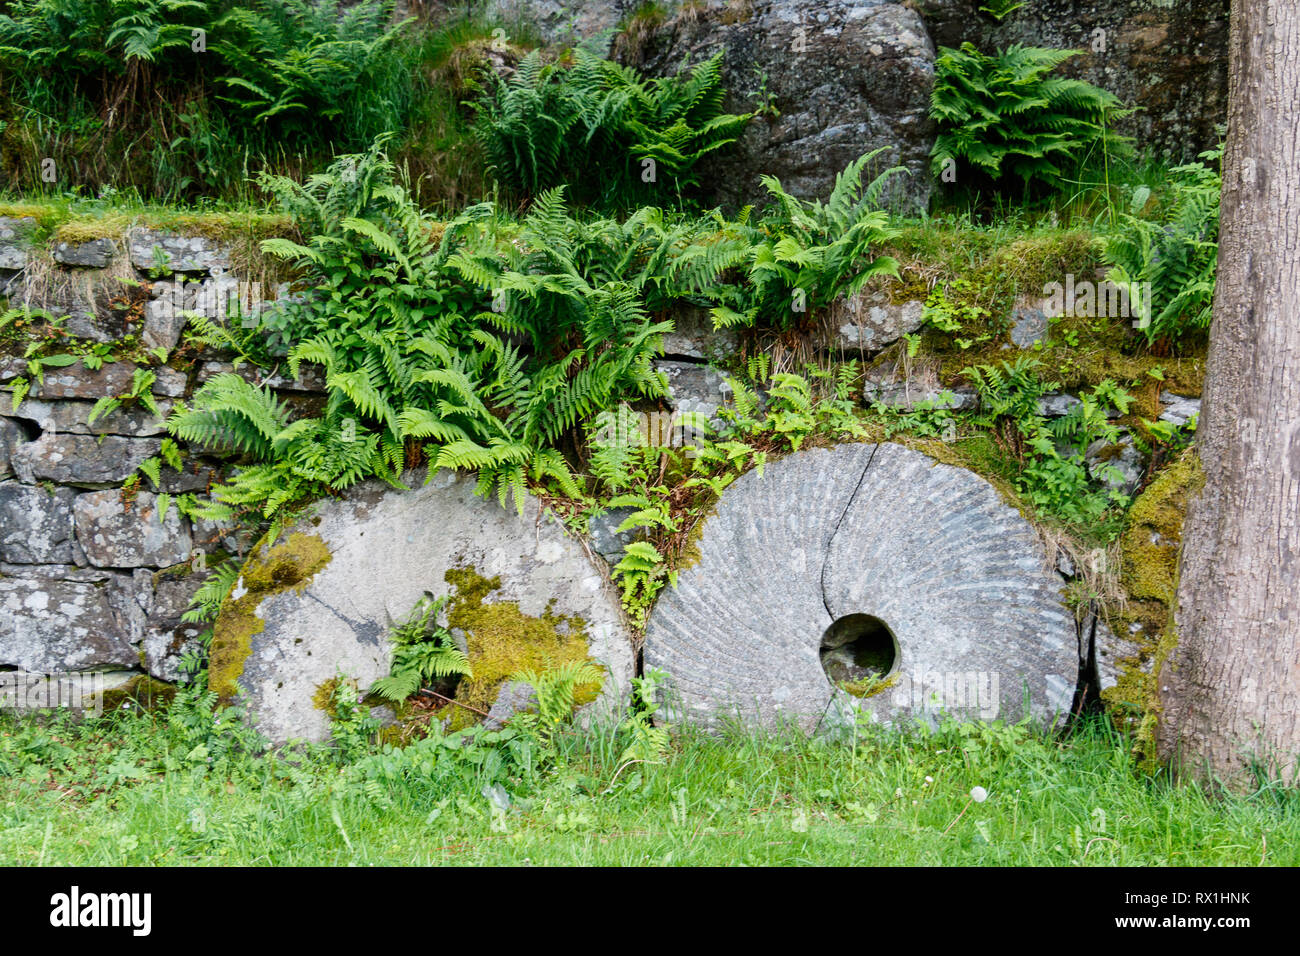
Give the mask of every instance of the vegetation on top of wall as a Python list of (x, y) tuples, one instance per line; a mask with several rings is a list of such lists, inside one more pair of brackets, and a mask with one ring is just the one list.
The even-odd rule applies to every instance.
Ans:
[(391, 0), (366, 0), (345, 6), (333, 0), (255, 0), (251, 4), (217, 0), (16, 0), (0, 18), (0, 69), (6, 94), (0, 105), (4, 164), (14, 182), (32, 189), (75, 183), (91, 191), (110, 186), (160, 197), (239, 190), (239, 183), (267, 162), (303, 169), (340, 148), (361, 148), (383, 130), (408, 128), (419, 86), (410, 82), (417, 53), (403, 25), (393, 25)]

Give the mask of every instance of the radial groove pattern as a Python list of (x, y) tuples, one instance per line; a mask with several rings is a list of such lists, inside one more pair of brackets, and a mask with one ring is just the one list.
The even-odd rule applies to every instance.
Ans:
[(1052, 719), (1068, 709), (1077, 678), (1078, 648), (1074, 620), (1061, 603), (1061, 580), (1049, 570), (1037, 534), (983, 478), (895, 444), (856, 444), (801, 452), (741, 478), (726, 492), (700, 532), (699, 558), (661, 598), (646, 629), (645, 664), (669, 674), (666, 716), (714, 726), (729, 717), (770, 725), (789, 719), (808, 729), (844, 717), (854, 700), (831, 685), (819, 660), (820, 639), (833, 622), (849, 614), (870, 614), (885, 622), (897, 638), (900, 654), (891, 684), (860, 703), (882, 720), (949, 713), (979, 719), (1019, 719), (1028, 710), (1039, 719)]

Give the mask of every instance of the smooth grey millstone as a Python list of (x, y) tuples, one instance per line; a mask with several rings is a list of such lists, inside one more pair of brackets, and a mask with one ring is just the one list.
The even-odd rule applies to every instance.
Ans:
[[(680, 573), (677, 589), (667, 589), (648, 620), (644, 665), (667, 672), (664, 719), (718, 727), (729, 720), (769, 727), (790, 721), (808, 731), (840, 724), (858, 707), (880, 721), (935, 720), (942, 711), (967, 719), (1018, 721), (1026, 712), (1046, 723), (1067, 711), (1078, 679), (1078, 641), (1073, 619), (1062, 603), (1061, 586), (1032, 527), (981, 477), (895, 444), (851, 444), (801, 452), (742, 477), (724, 494), (701, 531), (698, 561)], [(899, 645), (890, 687), (860, 701), (835, 688), (825, 674), (821, 657), (823, 637), (834, 622), (854, 613), (884, 620)]]

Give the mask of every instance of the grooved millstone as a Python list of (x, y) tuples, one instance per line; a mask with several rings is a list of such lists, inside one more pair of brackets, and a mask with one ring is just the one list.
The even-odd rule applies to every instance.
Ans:
[(1061, 580), (1048, 566), (1039, 537), (1026, 520), (981, 477), (896, 444), (854, 444), (804, 451), (742, 476), (724, 494), (700, 531), (697, 562), (680, 573), (677, 589), (666, 588), (648, 620), (644, 665), (667, 672), (664, 717), (712, 726), (730, 718), (770, 726), (793, 720), (808, 731), (845, 718), (859, 702), (832, 685), (819, 657), (822, 637), (834, 621), (849, 614), (873, 615), (886, 623), (899, 644), (891, 686), (859, 703), (878, 719), (895, 722), (914, 716), (933, 720), (940, 710), (965, 718), (1019, 720), (1026, 712), (1045, 722), (1067, 712), (1078, 678), (1078, 641), (1073, 619), (1062, 603)]
[[(538, 501), (529, 495), (523, 512), (474, 495), (474, 479), (444, 471), (422, 486), (422, 476), (406, 476), (407, 492), (373, 481), (355, 487), (342, 499), (321, 503), (312, 516), (285, 530), (281, 541), (296, 533), (322, 538), (331, 558), (301, 588), (270, 594), (255, 608), (264, 628), (251, 636), (252, 648), (237, 679), (240, 698), (257, 730), (276, 743), (291, 739), (328, 740), (328, 718), (312, 701), (317, 688), (340, 673), (355, 679), (363, 689), (390, 670), (390, 650), (385, 633), (392, 622), (407, 616), (421, 596), (443, 596), (452, 590), (444, 578), (449, 569), (471, 568), (484, 578), (500, 578), (501, 587), (485, 595), (484, 603), (516, 602), (524, 615), (581, 618), (591, 657), (607, 669), (601, 697), (588, 707), (594, 710), (620, 708), (626, 700), (635, 665), (632, 643), (616, 593), (577, 539), (569, 537), (558, 520), (542, 512)], [(242, 579), (231, 596), (240, 596)]]

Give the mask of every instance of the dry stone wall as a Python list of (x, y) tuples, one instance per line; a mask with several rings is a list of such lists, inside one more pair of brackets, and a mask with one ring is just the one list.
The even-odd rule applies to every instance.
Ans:
[[(210, 557), (244, 553), (252, 535), (185, 518), (173, 503), (176, 495), (203, 492), (229, 467), (230, 460), (207, 449), (180, 448), (182, 468), (162, 464), (157, 485), (138, 474), (141, 463), (160, 456), (168, 413), (212, 375), (231, 370), (230, 355), (184, 344), (182, 334), (191, 312), (222, 321), (241, 295), (246, 312), (265, 299), (260, 290), (230, 274), (230, 248), (220, 241), (144, 228), (84, 242), (39, 242), (35, 220), (0, 217), (0, 292), (10, 309), (39, 310), (57, 321), (67, 335), (41, 353), (83, 357), (72, 363), (48, 365), (37, 375), (25, 353), (29, 342), (10, 338), (0, 359), (0, 669), (12, 684), (34, 674), (106, 673), (108, 687), (144, 673), (171, 682), (180, 676), (180, 657), (198, 638), (201, 627), (181, 620), (194, 592), (207, 577)], [(141, 366), (153, 372), (152, 396), (157, 415), (137, 400), (90, 421), (97, 400), (128, 394)], [(277, 376), (269, 382), (292, 401), (305, 402), (323, 387), (318, 380), (291, 382)], [(29, 387), (15, 407), (14, 388)]]

